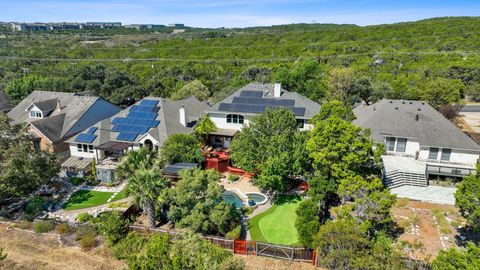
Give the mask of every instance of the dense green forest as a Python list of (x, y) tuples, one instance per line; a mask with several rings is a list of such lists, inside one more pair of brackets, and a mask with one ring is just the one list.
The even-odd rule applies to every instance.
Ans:
[[(75, 92), (92, 91), (118, 104), (130, 97), (139, 98), (148, 95), (179, 98), (190, 93), (216, 101), (227, 95), (237, 88), (249, 82), (282, 82), (287, 89), (297, 91), (320, 102), (333, 97), (338, 98), (337, 87), (341, 86), (349, 98), (362, 97), (361, 91), (367, 91), (370, 101), (382, 97), (416, 99), (430, 99), (426, 95), (434, 96), (438, 104), (455, 101), (467, 95), (475, 97), (480, 96), (480, 74), (479, 70), (480, 50), (480, 17), (452, 17), (431, 19), (415, 22), (361, 27), (352, 25), (314, 24), (299, 24), (238, 29), (209, 29), (189, 28), (183, 33), (174, 34), (169, 31), (142, 31), (121, 28), (100, 30), (45, 32), (12, 32), (5, 28), (0, 32), (0, 86), (16, 102), (33, 90), (62, 91)], [(438, 98), (438, 93), (448, 96)]]

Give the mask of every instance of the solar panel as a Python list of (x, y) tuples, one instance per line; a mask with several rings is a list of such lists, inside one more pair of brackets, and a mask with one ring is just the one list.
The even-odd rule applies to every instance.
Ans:
[(132, 112), (157, 112), (158, 108), (157, 107), (145, 106), (144, 106), (135, 105), (130, 108), (131, 113)]
[(123, 132), (138, 133), (142, 134), (146, 133), (151, 128), (143, 126), (138, 126), (120, 125), (116, 125), (111, 129), (114, 131), (119, 132)]
[(160, 102), (157, 100), (155, 100), (143, 99), (140, 103), (140, 105), (145, 106), (153, 107), (158, 106), (156, 105)]
[(240, 93), (240, 96), (243, 97), (256, 97), (261, 98), (263, 96), (263, 92), (259, 91), (246, 90), (242, 90)]
[(84, 134), (80, 134), (76, 137), (75, 142), (92, 143), (95, 139), (97, 136), (98, 135)]
[(135, 133), (131, 133), (124, 132), (120, 133), (119, 133), (116, 139), (118, 140), (129, 141), (135, 141), (136, 137), (140, 134)]
[(149, 120), (133, 118), (125, 118), (119, 117), (113, 119), (112, 122), (113, 125), (124, 125), (141, 126), (153, 128), (158, 126), (160, 122), (161, 121), (155, 120)]
[(255, 113), (259, 113), (263, 112), (268, 108), (286, 108), (292, 110), (296, 116), (304, 116), (305, 112), (305, 108), (276, 106), (269, 105), (247, 104), (238, 104), (222, 103), (218, 106), (220, 111), (234, 112)]
[(156, 113), (138, 112), (129, 112), (128, 116), (126, 117), (131, 118), (136, 118), (148, 120), (156, 120), (154, 119), (158, 116), (157, 115)]
[(97, 129), (97, 127), (92, 127), (85, 133), (90, 135), (94, 134)]
[(295, 103), (295, 100), (287, 99), (258, 98), (248, 97), (234, 97), (232, 103), (243, 104), (256, 104), (263, 105), (284, 106), (288, 106), (293, 107)]

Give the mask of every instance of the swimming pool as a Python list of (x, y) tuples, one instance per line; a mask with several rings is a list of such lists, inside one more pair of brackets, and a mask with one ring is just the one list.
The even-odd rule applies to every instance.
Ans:
[(268, 198), (267, 196), (261, 193), (253, 192), (251, 193), (246, 193), (245, 195), (248, 197), (249, 201), (252, 200), (258, 205), (259, 204), (263, 204), (267, 202)]
[(245, 204), (245, 202), (235, 193), (231, 191), (227, 190), (225, 190), (222, 196), (224, 201), (229, 204), (233, 204), (236, 208), (242, 208)]

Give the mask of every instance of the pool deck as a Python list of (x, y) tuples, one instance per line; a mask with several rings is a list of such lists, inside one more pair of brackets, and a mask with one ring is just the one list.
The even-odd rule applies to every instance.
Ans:
[(244, 193), (256, 192), (260, 192), (259, 188), (253, 185), (253, 184), (250, 180), (244, 179), (242, 178), (232, 183), (225, 177), (220, 180), (222, 186), (227, 190), (233, 189), (237, 189)]

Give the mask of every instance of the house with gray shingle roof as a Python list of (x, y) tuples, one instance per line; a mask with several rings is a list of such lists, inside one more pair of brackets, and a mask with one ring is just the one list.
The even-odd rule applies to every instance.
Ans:
[(86, 128), (94, 124), (119, 112), (120, 108), (98, 97), (88, 96), (81, 96), (71, 93), (40, 91), (34, 91), (10, 111), (7, 115), (16, 123), (26, 123), (30, 131), (36, 139), (34, 144), (39, 148), (57, 154), (68, 153), (68, 144), (64, 142)]
[(383, 157), (386, 184), (392, 187), (404, 185), (427, 186), (430, 178), (445, 177), (459, 178), (475, 172), (475, 167), (480, 156), (480, 146), (430, 105), (422, 101), (400, 100), (392, 100), (384, 99), (374, 104), (370, 105), (363, 104), (353, 109), (356, 116), (355, 124), (361, 127), (370, 129), (372, 140), (385, 145), (386, 153)]
[(210, 118), (217, 127), (217, 131), (211, 134), (210, 139), (211, 144), (225, 147), (229, 147), (232, 138), (235, 133), (242, 128), (244, 124), (248, 124), (250, 118), (255, 115), (264, 111), (268, 108), (286, 108), (293, 111), (301, 129), (310, 129), (312, 126), (307, 122), (320, 111), (320, 105), (313, 101), (295, 92), (288, 91), (282, 88), (281, 83), (271, 84), (250, 83), (211, 107), (207, 112)]
[(1, 90), (0, 91), (0, 113), (7, 113), (12, 107), (9, 97)]
[(199, 120), (205, 113), (209, 106), (206, 102), (202, 102), (194, 97), (190, 97), (177, 101), (156, 97), (146, 97), (133, 105), (109, 118), (103, 120), (86, 129), (81, 133), (69, 139), (71, 157), (61, 165), (66, 171), (79, 172), (87, 168), (93, 159), (97, 164), (97, 179), (107, 182), (114, 180), (114, 170), (117, 165), (117, 160), (128, 151), (138, 149), (143, 146), (155, 149), (161, 147), (167, 138), (175, 134), (187, 134), (191, 133)]

